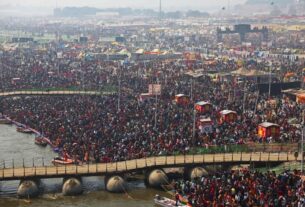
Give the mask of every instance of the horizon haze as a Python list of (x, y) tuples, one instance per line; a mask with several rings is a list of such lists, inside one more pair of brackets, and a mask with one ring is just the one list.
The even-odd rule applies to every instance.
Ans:
[[(21, 7), (28, 9), (32, 9), (31, 12), (36, 13), (36, 12), (41, 13), (42, 11), (37, 9), (44, 9), (42, 10), (52, 12), (53, 9), (57, 7), (61, 8), (66, 7), (84, 7), (84, 6), (100, 8), (118, 8), (129, 7), (135, 9), (148, 9), (159, 10), (159, 0), (115, 0), (117, 1), (109, 0), (55, 0), (51, 1), (43, 0), (28, 0), (24, 1), (20, 0), (5, 0), (0, 2), (0, 7), (2, 11), (7, 9), (12, 10), (17, 9)], [(232, 8), (238, 4), (245, 3), (247, 0), (220, 0), (212, 2), (208, 0), (187, 0), (189, 1), (181, 0), (162, 0), (162, 11), (174, 11), (179, 10), (183, 11), (190, 10), (198, 10), (210, 12), (219, 10), (224, 7), (228, 7)]]

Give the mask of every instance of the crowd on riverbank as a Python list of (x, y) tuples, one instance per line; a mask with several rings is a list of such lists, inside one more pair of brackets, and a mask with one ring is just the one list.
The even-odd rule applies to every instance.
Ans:
[(281, 174), (277, 175), (273, 172), (262, 173), (256, 171), (254, 172), (246, 170), (240, 170), (238, 171), (218, 172), (214, 175), (204, 176), (197, 180), (191, 181), (179, 181), (174, 183), (176, 192), (187, 197), (189, 202), (193, 207), (212, 206), (222, 207), (245, 206), (293, 207), (300, 207), (305, 206), (304, 181), (301, 177), (299, 172), (296, 171), (292, 172), (287, 171)]
[[(54, 146), (61, 149), (61, 154), (68, 154), (73, 159), (84, 162), (92, 160), (100, 162), (118, 161), (151, 156), (180, 153), (188, 153), (193, 146), (200, 147), (232, 145), (241, 145), (245, 143), (273, 143), (277, 142), (286, 143), (297, 143), (301, 136), (300, 129), (288, 123), (289, 119), (296, 118), (299, 123), (301, 119), (301, 107), (294, 102), (282, 96), (275, 97), (277, 105), (269, 104), (268, 97), (263, 95), (257, 96), (253, 93), (246, 94), (242, 93), (233, 97), (233, 90), (239, 91), (246, 88), (247, 91), (251, 91), (253, 86), (251, 82), (246, 85), (236, 85), (232, 83), (225, 83), (213, 82), (207, 77), (196, 81), (192, 90), (194, 99), (189, 105), (183, 106), (176, 104), (173, 100), (175, 94), (180, 93), (189, 94), (191, 81), (181, 73), (171, 75), (170, 69), (167, 77), (154, 77), (148, 80), (141, 77), (132, 77), (130, 72), (122, 73), (122, 86), (130, 90), (123, 90), (120, 96), (120, 105), (118, 111), (118, 94), (106, 96), (25, 96), (1, 99), (2, 112), (14, 120), (37, 130), (50, 139)], [(213, 105), (213, 109), (205, 115), (212, 119), (212, 133), (204, 133), (196, 126), (193, 140), (193, 103), (206, 99)], [(271, 121), (280, 125), (282, 134), (278, 137), (269, 137), (263, 139), (257, 135), (258, 124), (265, 121)], [(142, 101), (138, 100), (138, 95), (145, 90), (150, 82), (157, 82), (162, 83), (162, 95), (157, 98), (157, 105), (155, 97)], [(229, 109), (237, 112), (239, 118), (231, 123), (219, 123), (219, 111)], [(198, 113), (196, 119), (201, 118)], [(254, 107), (256, 101), (258, 107)]]
[[(252, 79), (237, 83), (233, 76), (230, 81), (215, 81), (206, 75), (194, 80), (185, 74), (188, 70), (182, 61), (151, 61), (130, 66), (123, 66), (119, 68), (113, 63), (105, 63), (97, 69), (92, 62), (79, 64), (85, 71), (82, 76), (70, 77), (73, 83), (80, 82), (84, 83), (83, 87), (97, 89), (108, 84), (120, 89), (121, 93), (107, 96), (40, 96), (5, 98), (1, 99), (0, 111), (14, 120), (37, 130), (50, 139), (54, 147), (61, 149), (61, 154), (69, 154), (74, 160), (86, 161), (93, 160), (99, 162), (117, 161), (158, 155), (180, 153), (188, 153), (191, 147), (207, 147), (213, 145), (221, 146), (228, 145), (240, 145), (246, 143), (272, 143), (276, 142), (285, 143), (297, 143), (301, 136), (301, 130), (288, 121), (294, 117), (297, 123), (301, 123), (301, 107), (293, 101), (282, 95), (275, 96), (271, 99), (277, 104), (271, 104), (268, 95), (256, 93), (256, 82)], [(196, 126), (193, 134), (194, 115), (193, 111), (195, 103), (202, 100), (210, 102), (213, 106), (213, 110), (203, 115), (212, 119), (212, 130), (208, 132), (203, 132)], [(263, 138), (258, 136), (257, 131), (258, 124), (269, 121), (279, 125), (281, 129), (280, 136)], [(214, 66), (204, 66), (199, 63), (194, 65), (194, 69), (204, 67), (207, 71), (210, 67), (220, 72), (231, 72), (238, 67), (236, 60), (218, 60)], [(148, 84), (161, 83), (161, 94), (156, 100), (154, 95), (146, 100), (139, 100), (140, 94), (148, 91)], [(236, 111), (238, 117), (234, 122), (226, 123), (219, 123), (220, 111), (227, 109)], [(55, 86), (63, 86), (52, 75), (46, 80), (35, 74), (39, 84), (34, 87)], [(183, 106), (176, 104), (173, 100), (175, 95), (181, 93), (194, 97), (188, 105)], [(21, 82), (11, 86), (18, 87), (23, 87)], [(196, 121), (201, 118), (201, 114), (195, 114)], [(39, 70), (38, 74), (48, 70)], [(35, 84), (31, 80), (29, 78), (29, 84)], [(27, 70), (27, 74), (31, 76), (31, 72)], [(117, 105), (120, 98), (120, 106)]]

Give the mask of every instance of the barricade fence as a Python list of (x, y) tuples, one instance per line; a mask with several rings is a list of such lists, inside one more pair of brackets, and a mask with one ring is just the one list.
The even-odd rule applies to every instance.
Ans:
[(0, 160), (0, 169), (9, 168), (14, 168), (27, 167), (44, 166), (48, 166), (52, 165), (52, 158), (40, 157), (35, 157), (33, 158), (13, 159)]
[(112, 92), (96, 91), (88, 91), (84, 90), (76, 91), (63, 90), (59, 91), (42, 91), (44, 90), (38, 91), (30, 91), (32, 90), (26, 91), (22, 91), (22, 90), (20, 91), (10, 91), (0, 92), (0, 96), (8, 96), (27, 95), (111, 95), (116, 94), (116, 92)]

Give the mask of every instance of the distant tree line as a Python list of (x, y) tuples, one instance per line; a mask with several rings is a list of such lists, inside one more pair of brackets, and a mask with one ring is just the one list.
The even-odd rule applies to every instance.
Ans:
[[(123, 16), (134, 15), (155, 17), (160, 16), (160, 12), (150, 9), (140, 9), (122, 8), (118, 8), (100, 9), (92, 7), (65, 7), (61, 9), (59, 8), (54, 9), (54, 16), (63, 17), (79, 17), (91, 15), (95, 15), (100, 12), (115, 12)], [(209, 13), (196, 10), (190, 10), (186, 12), (177, 11), (173, 12), (163, 12), (162, 11), (161, 16), (165, 18), (172, 18), (177, 19), (187, 17), (209, 17)]]

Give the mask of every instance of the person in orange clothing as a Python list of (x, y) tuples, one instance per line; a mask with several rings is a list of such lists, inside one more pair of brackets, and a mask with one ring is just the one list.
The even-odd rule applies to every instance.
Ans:
[(85, 162), (89, 162), (89, 154), (87, 150), (85, 153), (84, 160)]

